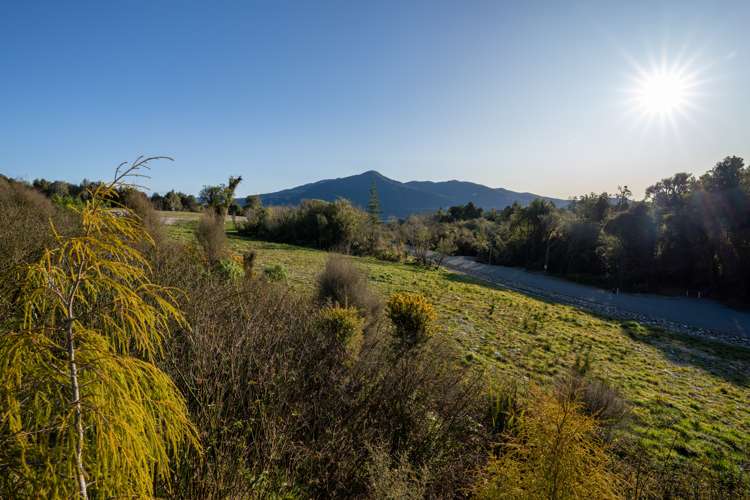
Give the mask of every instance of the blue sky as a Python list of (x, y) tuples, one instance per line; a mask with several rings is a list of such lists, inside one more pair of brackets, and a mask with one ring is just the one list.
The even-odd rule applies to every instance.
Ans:
[[(639, 197), (648, 184), (680, 170), (701, 173), (728, 154), (750, 157), (750, 2), (427, 2), (275, 1), (253, 2), (19, 2), (0, 2), (0, 173), (29, 180), (39, 177), (71, 180), (110, 178), (114, 165), (142, 154), (171, 155), (177, 161), (156, 166), (149, 187), (162, 193), (172, 187), (196, 194), (202, 185), (223, 182), (232, 174), (244, 175), (239, 194), (271, 191), (311, 181), (375, 169), (398, 180), (444, 180), (454, 178), (564, 198), (589, 191), (615, 190), (618, 184), (629, 184)], [(690, 97), (670, 119), (651, 119), (633, 110), (632, 95), (639, 67), (648, 71), (652, 64), (683, 67), (691, 82)]]

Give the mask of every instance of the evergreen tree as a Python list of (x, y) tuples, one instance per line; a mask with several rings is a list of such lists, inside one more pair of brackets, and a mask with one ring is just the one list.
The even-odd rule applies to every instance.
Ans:
[(369, 199), (367, 207), (367, 211), (372, 221), (376, 222), (380, 222), (382, 212), (376, 186), (374, 178), (369, 189)]
[(3, 300), (12, 301), (14, 314), (0, 322), (0, 465), (0, 496), (68, 498), (109, 497), (153, 497), (155, 479), (169, 480), (169, 458), (184, 445), (199, 446), (183, 397), (170, 378), (155, 365), (171, 323), (184, 324), (185, 320), (175, 304), (175, 292), (149, 281), (150, 266), (135, 244), (153, 241), (136, 214), (122, 206), (110, 210), (117, 191), (153, 158), (139, 158), (133, 163), (119, 166), (112, 184), (95, 186), (79, 210), (81, 231), (65, 237), (52, 228), (56, 242), (45, 249), (40, 259), (19, 269), (13, 282), (19, 285), (5, 290)]

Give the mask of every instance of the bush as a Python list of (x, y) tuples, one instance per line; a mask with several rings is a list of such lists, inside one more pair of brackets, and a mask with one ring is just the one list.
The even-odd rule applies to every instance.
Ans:
[[(377, 494), (389, 491), (424, 491), (424, 498), (459, 498), (485, 459), (491, 442), (481, 423), (483, 409), (479, 375), (456, 368), (453, 346), (432, 341), (411, 356), (394, 360), (384, 331), (374, 330), (367, 345), (354, 360), (347, 349), (332, 348), (331, 338), (320, 334), (316, 304), (282, 285), (274, 286), (259, 280), (230, 284), (190, 263), (190, 259), (176, 256), (156, 268), (165, 285), (179, 285), (188, 293), (180, 300), (191, 328), (172, 336), (166, 358), (167, 369), (185, 395), (207, 452), (205, 457), (190, 455), (176, 465), (171, 498), (380, 498)], [(375, 447), (397, 458), (373, 457)]]
[(352, 264), (350, 260), (340, 255), (331, 255), (327, 260), (325, 268), (318, 277), (317, 284), (317, 301), (322, 304), (335, 304), (345, 307), (355, 307), (367, 321), (368, 328), (372, 326), (379, 316), (382, 305), (379, 297), (371, 292), (368, 287), (366, 275)]
[(131, 210), (140, 218), (143, 225), (152, 238), (158, 243), (162, 241), (164, 237), (164, 232), (162, 223), (157, 213), (152, 204), (145, 194), (137, 190), (131, 189), (126, 192), (122, 198), (122, 204)]
[(266, 266), (264, 269), (264, 275), (269, 281), (274, 282), (286, 281), (288, 274), (286, 269), (283, 265), (279, 264), (275, 264), (270, 266)]
[(425, 467), (417, 471), (409, 462), (406, 457), (402, 456), (398, 459), (393, 459), (386, 450), (381, 447), (372, 449), (370, 460), (367, 467), (369, 478), (369, 496), (374, 499), (395, 500), (424, 500), (427, 490), (427, 478), (429, 470)]
[(406, 345), (415, 345), (424, 342), (430, 335), (430, 324), (436, 317), (433, 307), (422, 295), (413, 293), (395, 293), (389, 300), (386, 306), (386, 314), (392, 322), (395, 328), (394, 334), (399, 342)]
[(318, 316), (318, 326), (322, 333), (335, 340), (342, 345), (349, 345), (353, 339), (362, 333), (363, 323), (356, 308), (351, 307), (329, 306), (322, 309)]
[(243, 255), (243, 267), (246, 278), (252, 278), (253, 276), (255, 262), (256, 260), (257, 254), (254, 250), (250, 250)]
[(556, 383), (556, 392), (559, 400), (574, 400), (581, 404), (581, 411), (595, 418), (608, 427), (613, 427), (622, 422), (629, 413), (629, 409), (621, 395), (605, 381), (594, 377), (590, 375), (590, 357), (587, 353), (581, 362), (578, 356), (575, 364), (567, 375), (559, 379)]
[(51, 202), (40, 193), (19, 182), (7, 180), (0, 175), (0, 221), (2, 221), (2, 232), (0, 238), (0, 271), (11, 268), (23, 262), (28, 262), (36, 259), (45, 246), (49, 245), (55, 240), (50, 229), (50, 218), (58, 229), (72, 230), (76, 223), (67, 210), (53, 206)]
[(241, 279), (245, 274), (243, 268), (238, 262), (231, 258), (224, 258), (219, 261), (216, 269), (219, 274), (226, 279), (232, 281)]
[(210, 265), (214, 265), (227, 255), (227, 238), (225, 233), (223, 217), (207, 211), (202, 216), (196, 229), (196, 238), (203, 251), (206, 258)]

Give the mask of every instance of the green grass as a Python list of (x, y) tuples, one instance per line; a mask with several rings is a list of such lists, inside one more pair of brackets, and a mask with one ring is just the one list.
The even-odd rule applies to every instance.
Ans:
[[(683, 455), (705, 457), (716, 465), (725, 460), (744, 461), (750, 453), (750, 350), (689, 338), (661, 330), (595, 316), (568, 306), (550, 303), (491, 286), (463, 275), (443, 270), (428, 270), (409, 264), (388, 263), (371, 258), (354, 258), (357, 265), (367, 271), (372, 287), (385, 296), (397, 291), (422, 292), (434, 305), (438, 313), (438, 331), (460, 347), (464, 362), (485, 369), (488, 376), (513, 377), (548, 384), (569, 369), (577, 356), (589, 351), (593, 372), (615, 386), (631, 404), (633, 415), (630, 427), (648, 445), (666, 454), (672, 445)], [(290, 286), (305, 292), (311, 291), (327, 257), (326, 252), (294, 246), (244, 239), (230, 232), (230, 245), (238, 254), (254, 248), (257, 252), (257, 269), (280, 263), (288, 270)], [(169, 228), (174, 237), (190, 240), (194, 223), (185, 223)]]

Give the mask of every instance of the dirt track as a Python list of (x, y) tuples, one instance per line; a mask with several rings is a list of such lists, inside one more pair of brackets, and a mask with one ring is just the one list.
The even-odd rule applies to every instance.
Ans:
[(645, 294), (613, 293), (609, 291), (564, 280), (539, 273), (533, 273), (517, 268), (482, 264), (469, 257), (456, 256), (445, 258), (443, 266), (483, 280), (527, 294), (553, 301), (580, 307), (595, 313), (623, 319), (634, 319), (645, 323), (660, 325), (672, 330), (718, 338), (725, 341), (750, 346), (750, 313), (733, 309), (711, 300), (685, 297), (670, 297)]

